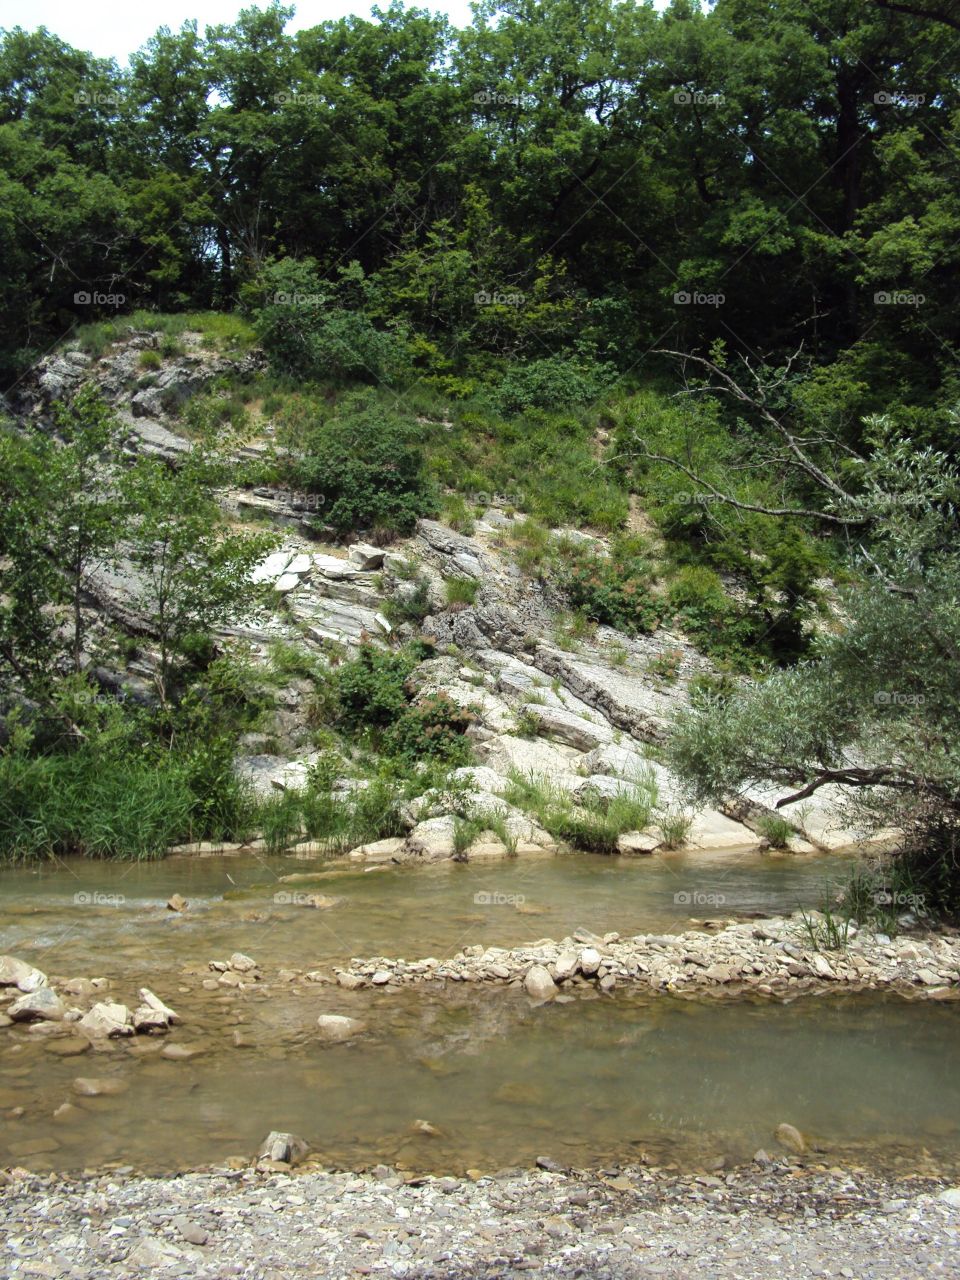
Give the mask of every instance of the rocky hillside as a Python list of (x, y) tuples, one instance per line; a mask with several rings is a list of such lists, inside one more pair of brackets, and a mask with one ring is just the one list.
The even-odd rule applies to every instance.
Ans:
[[(220, 492), (221, 504), (232, 520), (276, 528), (282, 543), (255, 571), (254, 580), (269, 589), (263, 609), (218, 634), (220, 646), (242, 646), (264, 674), (273, 667), (277, 648), (292, 647), (322, 667), (336, 666), (370, 646), (390, 653), (415, 640), (429, 646), (412, 675), (414, 707), (439, 697), (468, 716), (473, 762), (452, 772), (450, 789), (433, 787), (402, 806), (403, 834), (355, 847), (349, 856), (374, 862), (489, 855), (555, 848), (576, 833), (580, 821), (605, 822), (619, 853), (644, 854), (685, 844), (708, 849), (753, 847), (765, 843), (775, 788), (731, 798), (722, 810), (687, 810), (675, 779), (657, 758), (671, 715), (685, 701), (691, 680), (712, 674), (712, 664), (681, 634), (663, 629), (634, 637), (601, 625), (579, 638), (558, 625), (560, 606), (552, 588), (518, 566), (515, 549), (523, 518), (494, 501), (466, 533), (423, 518), (410, 537), (381, 546), (318, 535), (310, 495), (239, 483)], [(183, 407), (217, 379), (258, 369), (257, 352), (233, 358), (206, 349), (197, 335), (183, 334), (180, 354), (163, 356), (160, 334), (140, 331), (113, 345), (98, 358), (72, 348), (46, 359), (12, 397), (10, 408), (25, 428), (49, 430), (51, 403), (70, 398), (84, 381), (94, 381), (123, 424), (130, 454), (149, 453), (176, 468), (193, 446)], [(261, 794), (305, 789), (320, 756), (330, 757), (329, 734), (318, 751), (312, 682), (297, 675), (272, 686), (273, 708), (257, 732), (245, 735), (235, 769)], [(121, 562), (95, 575), (87, 665), (102, 686), (148, 700), (153, 667), (148, 624), (134, 614), (135, 570)], [(797, 852), (845, 846), (858, 838), (842, 818), (842, 794), (824, 789), (813, 803), (779, 810), (791, 826), (787, 847)], [(117, 623), (145, 640), (134, 658), (122, 667), (106, 665), (99, 647)], [(272, 424), (265, 414), (235, 459), (239, 476), (245, 461), (268, 456), (276, 446)], [(347, 795), (369, 786), (348, 743), (336, 743), (343, 769), (333, 788)], [(552, 536), (608, 553), (606, 540), (575, 529), (554, 529)], [(149, 376), (143, 377), (144, 352), (152, 352)]]

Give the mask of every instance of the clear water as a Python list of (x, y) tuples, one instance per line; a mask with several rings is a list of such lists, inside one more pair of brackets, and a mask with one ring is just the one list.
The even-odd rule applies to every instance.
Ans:
[[(186, 859), (130, 868), (88, 865), (2, 873), (0, 948), (33, 960), (53, 976), (108, 976), (115, 996), (131, 1004), (145, 981), (184, 1015), (169, 1040), (198, 1050), (188, 1061), (160, 1057), (166, 1039), (139, 1037), (65, 1059), (52, 1053), (48, 1036), (19, 1028), (0, 1032), (0, 1163), (74, 1169), (112, 1161), (150, 1170), (170, 1170), (251, 1154), (271, 1128), (298, 1132), (331, 1165), (354, 1167), (384, 1162), (437, 1172), (524, 1165), (544, 1154), (573, 1166), (641, 1159), (692, 1168), (749, 1158), (758, 1147), (775, 1150), (773, 1131), (783, 1121), (801, 1128), (823, 1161), (952, 1169), (960, 1163), (960, 1006), (867, 996), (807, 998), (790, 1003), (696, 1001), (620, 990), (610, 999), (586, 990), (569, 1003), (534, 1007), (522, 993), (504, 989), (385, 993), (273, 980), (284, 963), (300, 968), (357, 954), (443, 955), (471, 942), (512, 943), (584, 929), (631, 931), (689, 927), (689, 919), (817, 903), (826, 877), (843, 875), (841, 859), (774, 860), (734, 854), (629, 861), (576, 856), (492, 864), (369, 872), (329, 868), (315, 884), (277, 884), (276, 875), (305, 872), (294, 860)], [(200, 985), (207, 961), (238, 949), (256, 957), (269, 981), (264, 990), (205, 992)], [(367, 1023), (367, 1033), (346, 1044), (321, 1044), (313, 1030), (319, 1013), (349, 1013)], [(80, 1098), (71, 1089), (75, 1076), (109, 1077), (123, 1089), (116, 1097)], [(327, 912), (273, 900), (282, 891), (321, 892), (341, 900)], [(722, 906), (673, 901), (676, 893), (724, 895)], [(183, 917), (164, 910), (165, 897), (176, 890), (191, 901)], [(513, 896), (513, 903), (476, 903), (476, 894)], [(123, 902), (96, 902), (95, 894), (123, 895)], [(427, 1121), (437, 1133), (419, 1133), (416, 1121)]]

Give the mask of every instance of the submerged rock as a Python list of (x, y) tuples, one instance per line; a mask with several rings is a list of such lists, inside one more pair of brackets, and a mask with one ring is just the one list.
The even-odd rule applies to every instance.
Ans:
[(73, 1091), (82, 1097), (115, 1096), (125, 1092), (128, 1088), (128, 1083), (124, 1080), (106, 1077), (76, 1077), (73, 1082)]
[(799, 1130), (794, 1126), (788, 1123), (782, 1123), (775, 1129), (775, 1137), (779, 1144), (798, 1155), (804, 1154), (808, 1149), (807, 1142)]
[(361, 1033), (367, 1029), (364, 1023), (349, 1016), (328, 1014), (320, 1016), (317, 1021), (317, 1027), (323, 1039), (333, 1042), (345, 1041)]

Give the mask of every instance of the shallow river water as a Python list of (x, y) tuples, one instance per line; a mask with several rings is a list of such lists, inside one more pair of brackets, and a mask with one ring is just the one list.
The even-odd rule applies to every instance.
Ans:
[[(773, 1130), (784, 1121), (799, 1127), (826, 1161), (954, 1167), (960, 1158), (960, 1006), (875, 996), (802, 998), (791, 1003), (695, 1000), (618, 990), (611, 999), (583, 990), (571, 1001), (538, 1007), (515, 990), (356, 992), (295, 980), (245, 992), (200, 989), (207, 962), (240, 950), (254, 957), (270, 979), (286, 964), (301, 969), (364, 955), (441, 957), (472, 943), (512, 944), (584, 930), (679, 931), (696, 919), (788, 911), (819, 902), (825, 886), (846, 874), (845, 858), (773, 858), (735, 852), (629, 860), (582, 855), (377, 871), (275, 858), (183, 858), (136, 866), (85, 864), (5, 871), (0, 877), (0, 949), (31, 961), (54, 977), (109, 977), (111, 997), (135, 1004), (137, 986), (147, 984), (184, 1016), (169, 1040), (196, 1052), (185, 1060), (163, 1058), (164, 1038), (140, 1037), (62, 1058), (54, 1037), (20, 1028), (0, 1029), (0, 1162), (71, 1169), (112, 1162), (161, 1171), (250, 1155), (271, 1128), (297, 1132), (331, 1165), (360, 1166), (382, 1162), (438, 1171), (530, 1164), (539, 1155), (578, 1165), (637, 1159), (697, 1168), (774, 1149)], [(316, 1039), (316, 1017), (345, 1012), (366, 1022), (368, 1031), (350, 1043), (330, 1045)], [(72, 1081), (79, 1075), (110, 1079), (119, 1093), (94, 1099), (77, 1096)], [(325, 911), (297, 904), (299, 893), (321, 893), (336, 901)], [(178, 916), (163, 905), (174, 891), (191, 904)]]

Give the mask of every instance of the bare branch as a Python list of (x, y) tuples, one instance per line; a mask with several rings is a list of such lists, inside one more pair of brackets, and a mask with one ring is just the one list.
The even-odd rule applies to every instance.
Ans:
[[(732, 377), (713, 362), (703, 357), (670, 349), (656, 349), (655, 354), (665, 354), (684, 363), (688, 360), (700, 364), (724, 385), (711, 389), (726, 394), (755, 411), (780, 435), (804, 472), (819, 486), (845, 502), (854, 501), (853, 497), (820, 468), (801, 447), (801, 443), (766, 405), (764, 398), (764, 389), (760, 375), (745, 358), (744, 363), (758, 388), (756, 395), (749, 393)], [(791, 360), (800, 355), (798, 351)]]
[(870, 522), (867, 517), (849, 517), (815, 509), (782, 507), (778, 508), (743, 502), (716, 489), (709, 481), (698, 475), (677, 459), (649, 451), (640, 441), (640, 457), (670, 465), (681, 471), (694, 483), (706, 490), (715, 500), (739, 510), (777, 517), (795, 517), (816, 520), (844, 527), (862, 526)]

